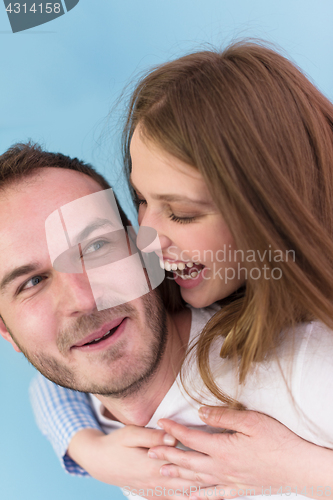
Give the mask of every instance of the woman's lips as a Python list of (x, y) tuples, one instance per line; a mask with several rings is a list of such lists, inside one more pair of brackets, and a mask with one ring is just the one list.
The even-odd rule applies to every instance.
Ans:
[(186, 276), (182, 277), (177, 273), (173, 273), (175, 277), (175, 281), (180, 287), (188, 289), (193, 288), (197, 286), (203, 281), (204, 277), (204, 273), (201, 268), (199, 272), (195, 271), (193, 272), (194, 276), (190, 276), (190, 277)]

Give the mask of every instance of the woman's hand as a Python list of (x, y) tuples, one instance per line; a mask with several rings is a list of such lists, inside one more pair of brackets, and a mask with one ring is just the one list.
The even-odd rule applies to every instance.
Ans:
[(238, 411), (225, 408), (201, 408), (199, 414), (206, 424), (210, 426), (234, 431), (234, 433), (209, 434), (205, 432), (191, 430), (170, 420), (162, 419), (159, 424), (166, 432), (194, 451), (185, 451), (165, 446), (155, 447), (149, 451), (149, 455), (168, 462), (174, 465), (162, 465), (161, 474), (168, 477), (181, 478), (198, 483), (204, 482), (217, 485), (214, 493), (203, 490), (192, 494), (192, 498), (205, 498), (209, 495), (211, 499), (230, 498), (246, 495), (254, 495), (289, 494), (293, 492), (315, 498), (333, 498), (332, 472), (333, 468), (333, 451), (312, 444), (302, 439), (273, 418), (253, 411)]
[[(165, 431), (128, 425), (107, 435), (95, 429), (85, 429), (78, 432), (73, 438), (68, 449), (68, 455), (93, 477), (98, 480), (106, 483), (126, 488), (127, 491), (132, 491), (143, 496), (147, 496), (144, 492), (151, 488), (157, 495), (149, 493), (149, 499), (156, 500), (162, 496), (164, 500), (169, 499), (168, 490), (183, 490), (193, 488), (193, 482), (180, 478), (164, 477), (160, 475), (161, 466), (168, 462), (164, 460), (151, 460), (148, 456), (148, 448), (160, 445), (176, 446), (177, 440), (166, 434)], [(202, 487), (208, 484), (201, 483)], [(174, 500), (174, 495), (169, 498)]]

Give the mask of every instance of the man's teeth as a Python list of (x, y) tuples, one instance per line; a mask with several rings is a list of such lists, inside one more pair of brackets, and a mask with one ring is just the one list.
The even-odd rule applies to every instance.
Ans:
[(178, 271), (176, 270), (183, 271), (187, 266), (187, 268), (191, 268), (195, 265), (199, 265), (199, 263), (190, 261), (188, 262), (171, 262), (166, 260), (160, 259), (160, 266), (161, 268), (166, 270), (167, 271)]
[(100, 340), (105, 337), (111, 333), (111, 330), (109, 330), (109, 331), (105, 333), (102, 337), (94, 339), (92, 342), (89, 343), (91, 343), (96, 342)]

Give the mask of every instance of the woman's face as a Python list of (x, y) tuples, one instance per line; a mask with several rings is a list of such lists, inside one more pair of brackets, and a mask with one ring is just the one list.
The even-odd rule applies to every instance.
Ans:
[(132, 165), (131, 182), (136, 192), (139, 205), (139, 224), (155, 228), (159, 235), (162, 252), (159, 256), (161, 265), (168, 271), (173, 271), (175, 280), (180, 287), (183, 300), (195, 307), (205, 307), (229, 295), (240, 287), (244, 282), (241, 266), (234, 258), (235, 243), (221, 214), (214, 204), (207, 187), (199, 171), (159, 148), (141, 136), (139, 128), (134, 132), (131, 144)]

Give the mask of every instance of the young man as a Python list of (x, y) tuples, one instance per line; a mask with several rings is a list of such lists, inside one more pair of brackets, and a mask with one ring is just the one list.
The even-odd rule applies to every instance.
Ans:
[[(127, 247), (131, 259), (132, 246), (127, 238), (118, 261), (108, 254), (119, 249), (119, 240), (107, 237), (124, 230), (119, 214), (110, 220), (106, 204), (92, 203), (85, 212), (87, 200), (95, 200), (108, 187), (100, 176), (78, 161), (44, 152), (31, 146), (19, 146), (0, 157), (0, 249), (2, 257), (0, 264), (0, 333), (18, 351), (22, 351), (41, 373), (62, 386), (93, 394), (92, 404), (105, 431), (131, 424), (156, 428), (159, 417), (170, 417), (194, 427), (204, 426), (195, 409), (199, 406), (181, 391), (177, 378), (188, 345), (199, 333), (215, 311), (184, 308), (172, 314), (166, 311), (158, 291), (154, 290), (135, 298), (126, 295), (128, 287), (119, 288), (114, 276), (127, 279), (140, 274), (136, 267), (126, 277), (126, 267), (121, 266)], [(311, 427), (311, 406), (301, 406), (316, 394), (318, 400), (318, 387), (311, 383), (307, 372), (316, 371), (322, 373), (323, 367), (332, 367), (329, 352), (331, 336), (325, 335), (326, 347), (321, 351), (325, 330), (320, 341), (311, 335), (311, 329), (295, 339), (294, 345), (282, 344), (282, 354), (259, 365), (243, 386), (238, 386), (237, 371), (233, 363), (219, 358), (217, 348), (212, 357), (213, 370), (224, 392), (237, 399), (250, 409), (264, 412), (278, 419), (305, 439), (328, 447), (332, 436), (329, 414), (316, 423), (318, 427)], [(211, 486), (207, 473), (205, 481), (194, 482), (190, 473), (188, 479), (168, 483), (177, 497), (184, 490), (193, 494), (195, 486)], [(197, 376), (195, 364), (190, 363), (188, 374), (189, 386), (208, 403), (216, 404), (204, 390), (203, 383)], [(296, 385), (288, 387), (284, 379), (289, 369), (300, 375), (293, 378)], [(309, 420), (304, 421), (301, 414), (308, 409)], [(306, 357), (304, 353), (316, 351), (318, 355)], [(66, 244), (77, 251), (66, 253)], [(306, 388), (307, 397), (298, 400)], [(112, 282), (111, 290), (106, 287), (110, 278)], [(132, 484), (121, 481), (122, 487)], [(253, 496), (253, 489), (246, 494)], [(83, 206), (82, 213), (76, 209)]]

